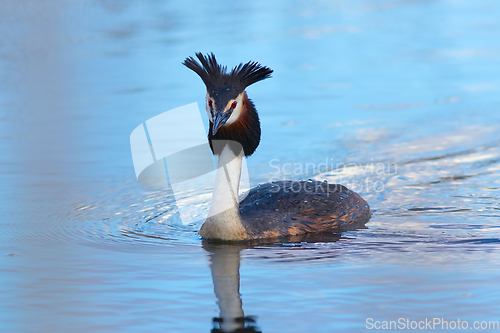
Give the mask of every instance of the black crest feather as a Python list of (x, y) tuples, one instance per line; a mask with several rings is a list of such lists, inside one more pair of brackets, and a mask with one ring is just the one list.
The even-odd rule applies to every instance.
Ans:
[(226, 66), (222, 66), (218, 64), (214, 54), (212, 53), (205, 55), (198, 52), (196, 56), (199, 62), (192, 57), (188, 57), (184, 60), (183, 64), (190, 69), (199, 75), (205, 84), (208, 91), (218, 93), (223, 91), (233, 91), (230, 95), (237, 95), (243, 91), (250, 85), (270, 77), (273, 71), (269, 68), (261, 65), (257, 62), (250, 61), (244, 64), (241, 63), (235, 67), (228, 73)]

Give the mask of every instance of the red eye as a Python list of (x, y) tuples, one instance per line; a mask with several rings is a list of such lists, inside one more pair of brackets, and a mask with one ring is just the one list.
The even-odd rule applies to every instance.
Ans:
[(231, 104), (231, 108), (234, 108), (232, 109), (236, 108), (237, 104), (237, 102), (235, 101)]
[(212, 108), (213, 104), (212, 100), (208, 100), (208, 104), (210, 108), (211, 106)]

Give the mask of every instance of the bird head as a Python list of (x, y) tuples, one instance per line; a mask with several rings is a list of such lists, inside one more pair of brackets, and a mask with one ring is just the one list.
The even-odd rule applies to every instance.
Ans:
[[(183, 64), (201, 77), (207, 89), (206, 100), (206, 110), (210, 121), (211, 135), (215, 136), (218, 131), (224, 126), (229, 126), (239, 120), (242, 115), (245, 111), (245, 104), (251, 104), (246, 96), (245, 90), (249, 85), (270, 77), (273, 71), (270, 68), (263, 66), (256, 62), (241, 63), (228, 72), (226, 66), (222, 66), (218, 64), (214, 54), (203, 55), (202, 53), (196, 53), (199, 62), (192, 57), (188, 57), (184, 60)], [(259, 128), (259, 139), (260, 137), (260, 126)]]

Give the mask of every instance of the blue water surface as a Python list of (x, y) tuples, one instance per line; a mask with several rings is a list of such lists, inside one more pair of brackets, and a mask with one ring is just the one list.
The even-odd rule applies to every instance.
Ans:
[[(212, 276), (215, 261), (228, 255), (227, 266), (237, 263), (243, 314), (256, 317), (255, 326), (263, 332), (369, 332), (367, 321), (467, 320), (469, 331), (475, 321), (498, 321), (500, 291), (500, 147), (500, 2), (483, 0), (417, 1), (398, 0), (230, 2), (101, 0), (20, 2), (11, 0), (0, 4), (0, 332), (210, 332), (220, 314)], [(262, 141), (255, 154), (247, 160), (252, 186), (275, 179), (315, 179), (341, 183), (360, 193), (369, 202), (374, 213), (368, 228), (309, 242), (278, 242), (240, 248), (209, 249), (201, 241), (197, 233), (201, 223), (182, 225), (171, 190), (141, 187), (135, 177), (129, 144), (131, 130), (156, 114), (194, 102), (204, 106), (205, 88), (199, 77), (180, 63), (196, 52), (214, 52), (220, 62), (230, 67), (253, 59), (273, 69), (273, 77), (246, 89), (261, 115)], [(208, 202), (201, 202), (200, 211), (208, 210)]]

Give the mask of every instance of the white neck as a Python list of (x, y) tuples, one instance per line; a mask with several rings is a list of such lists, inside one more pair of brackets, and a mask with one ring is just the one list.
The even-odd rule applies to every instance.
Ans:
[(241, 174), (242, 158), (241, 153), (239, 156), (235, 155), (228, 145), (225, 145), (218, 159), (217, 170), (211, 207), (210, 206), (209, 216), (214, 216), (230, 209), (234, 207), (239, 208), (238, 196), (239, 186)]
[(225, 145), (220, 154), (217, 165), (217, 170), (212, 201), (207, 219), (200, 231), (200, 235), (206, 239), (240, 240), (247, 238), (241, 219), (239, 212), (239, 205), (238, 196), (241, 173), (242, 161), (244, 153), (242, 149), (240, 154), (236, 155), (228, 145)]

